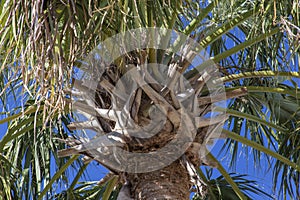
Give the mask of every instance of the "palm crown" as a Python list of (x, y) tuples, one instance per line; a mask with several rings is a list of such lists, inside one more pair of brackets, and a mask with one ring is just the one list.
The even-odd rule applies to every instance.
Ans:
[[(260, 164), (262, 152), (274, 158), (276, 163), (271, 165), (274, 177), (274, 188), (279, 183), (281, 194), (296, 198), (300, 197), (299, 184), (299, 98), (297, 81), (299, 77), (299, 2), (295, 1), (192, 1), (138, 1), (134, 0), (114, 1), (39, 1), (1, 1), (0, 28), (1, 57), (0, 82), (3, 117), (0, 122), (8, 124), (8, 128), (0, 143), (1, 154), (0, 193), (4, 199), (39, 198), (90, 198), (116, 199), (119, 192), (125, 195), (125, 190), (130, 183), (130, 197), (137, 199), (165, 198), (174, 199), (187, 199), (193, 185), (198, 193), (194, 198), (209, 199), (245, 199), (250, 198), (246, 191), (268, 196), (265, 192), (253, 186), (253, 182), (241, 176), (228, 173), (211, 153), (199, 157), (198, 153), (207, 142), (208, 128), (212, 132), (222, 129), (219, 137), (227, 137), (223, 149), (232, 149), (231, 165), (235, 165), (240, 143), (252, 148), (254, 155), (254, 162)], [(184, 59), (173, 52), (152, 45), (131, 51), (116, 58), (108, 65), (104, 61), (98, 64), (104, 68), (94, 87), (86, 87), (85, 78), (79, 78), (74, 71), (79, 70), (83, 74), (89, 73), (98, 77), (94, 67), (86, 69), (83, 61), (90, 58), (98, 44), (118, 34), (126, 32), (130, 33), (150, 26), (183, 34), (171, 45), (167, 39), (173, 34), (167, 31), (154, 39), (148, 31), (149, 41), (158, 40), (160, 47), (171, 46), (176, 50), (190, 37), (209, 54), (209, 59), (196, 66), (191, 67), (189, 60), (193, 60), (201, 50), (194, 48), (180, 48)], [(113, 169), (106, 163), (107, 157), (96, 149), (103, 140), (69, 136), (79, 129), (92, 129), (108, 138), (123, 151), (147, 153), (158, 150), (176, 137), (176, 132), (182, 128), (193, 135), (192, 145), (183, 150), (182, 155), (165, 166), (152, 172), (135, 173), (131, 171), (125, 173), (120, 169)], [(157, 136), (142, 140), (125, 134), (129, 126), (122, 126), (123, 118), (131, 118), (135, 131), (149, 124), (154, 119), (165, 115), (167, 119)], [(78, 181), (92, 158), (112, 171), (97, 184), (89, 182), (79, 185)], [(80, 167), (78, 172), (66, 191), (55, 195), (54, 183), (64, 181), (69, 183), (67, 169), (71, 165)], [(205, 176), (199, 167), (204, 164), (217, 168), (223, 176), (211, 181), (209, 174)], [(220, 83), (223, 88), (222, 94), (209, 93), (208, 80)], [(90, 120), (78, 122), (71, 111), (74, 106), (83, 111)], [(182, 79), (187, 80), (191, 89), (196, 92), (180, 101), (174, 97), (182, 96), (190, 88), (179, 84)], [(206, 122), (204, 117), (212, 111), (226, 114)], [(76, 155), (67, 160), (57, 156), (69, 156), (75, 154), (83, 154), (83, 164)], [(226, 107), (213, 107), (214, 103), (226, 99)], [(151, 69), (142, 66), (146, 63), (164, 64), (166, 68), (151, 64)], [(122, 97), (113, 89), (117, 84), (124, 93)], [(160, 177), (176, 175), (173, 182)], [(129, 78), (122, 78), (130, 71), (135, 74)], [(161, 109), (150, 109), (153, 104), (161, 106)], [(179, 118), (184, 118), (184, 123), (178, 123)], [(133, 81), (138, 87), (129, 87)], [(122, 106), (129, 112), (120, 112)], [(53, 175), (53, 166), (59, 170)], [(141, 39), (131, 38), (135, 43)], [(164, 159), (169, 158), (166, 151)], [(197, 109), (192, 106), (196, 101)], [(154, 189), (159, 185), (161, 190)], [(217, 73), (218, 79), (213, 79)], [(147, 168), (147, 163), (142, 168)]]

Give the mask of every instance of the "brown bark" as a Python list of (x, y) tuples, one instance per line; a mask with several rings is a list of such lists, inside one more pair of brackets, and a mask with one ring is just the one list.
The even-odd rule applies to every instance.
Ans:
[(178, 159), (170, 165), (162, 169), (152, 172), (136, 174), (128, 174), (127, 177), (131, 184), (132, 185), (131, 190), (132, 195), (134, 199), (142, 200), (165, 199), (181, 199), (179, 200), (189, 199), (190, 194), (189, 190), (191, 186), (189, 175), (186, 169)]

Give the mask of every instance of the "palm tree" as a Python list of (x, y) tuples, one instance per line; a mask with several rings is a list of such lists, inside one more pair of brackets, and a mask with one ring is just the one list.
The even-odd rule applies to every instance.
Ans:
[[(269, 161), (274, 177), (274, 188), (280, 187), (278, 194), (296, 199), (300, 197), (299, 184), (300, 175), (299, 156), (299, 99), (297, 79), (299, 75), (299, 2), (295, 0), (281, 1), (177, 1), (138, 1), (134, 0), (114, 1), (56, 1), (39, 0), (35, 1), (0, 1), (1, 9), (0, 15), (1, 99), (3, 107), (1, 123), (9, 127), (0, 142), (0, 194), (3, 199), (100, 199), (189, 199), (190, 193), (195, 192), (194, 199), (252, 199), (247, 192), (270, 196), (245, 177), (228, 173), (217, 158), (206, 150), (206, 145), (218, 138), (226, 138), (223, 149), (232, 150), (231, 164), (235, 165), (240, 144), (250, 147), (256, 164), (260, 164), (263, 154), (273, 157)], [(79, 178), (84, 174), (91, 159), (96, 161), (112, 172), (97, 183), (92, 182), (78, 183)], [(214, 180), (199, 167), (205, 165), (217, 168), (222, 175)], [(72, 181), (68, 177), (68, 170), (71, 166), (80, 168)], [(203, 49), (208, 53), (208, 58), (196, 65), (192, 61), (202, 55)], [(89, 133), (76, 134), (78, 130), (87, 130), (88, 128), (98, 133), (91, 138), (85, 137)], [(69, 182), (67, 190), (56, 193), (55, 186)], [(77, 117), (73, 108), (78, 109), (82, 114)], [(129, 44), (133, 49), (124, 53)], [(219, 106), (222, 100), (227, 106)], [(142, 158), (135, 155), (143, 154)], [(207, 118), (212, 113), (212, 119)]]

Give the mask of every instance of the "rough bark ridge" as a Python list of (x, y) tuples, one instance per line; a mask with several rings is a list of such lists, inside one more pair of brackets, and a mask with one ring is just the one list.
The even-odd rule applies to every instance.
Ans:
[(133, 195), (134, 199), (189, 199), (189, 191), (191, 187), (190, 177), (186, 169), (183, 164), (179, 161), (175, 161), (170, 165), (160, 170), (152, 172), (147, 173), (135, 174), (128, 174), (127, 178), (132, 184), (132, 189), (131, 191)]

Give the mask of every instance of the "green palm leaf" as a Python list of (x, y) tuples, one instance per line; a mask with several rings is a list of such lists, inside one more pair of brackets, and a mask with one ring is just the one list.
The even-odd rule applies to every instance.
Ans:
[[(210, 66), (213, 61), (218, 67), (221, 77), (214, 82), (224, 84), (227, 94), (243, 87), (246, 92), (227, 101), (227, 108), (218, 108), (218, 111), (226, 111), (229, 115), (224, 132), (228, 137), (224, 144), (223, 151), (232, 151), (230, 165), (236, 164), (240, 143), (254, 149), (254, 163), (260, 164), (262, 152), (272, 156), (276, 162), (275, 167), (269, 159), (273, 177), (274, 188), (280, 187), (278, 193), (296, 199), (300, 197), (299, 184), (299, 90), (299, 37), (300, 27), (299, 2), (294, 0), (243, 1), (239, 0), (209, 1), (138, 1), (134, 0), (74, 1), (7, 1), (0, 1), (0, 123), (9, 126), (0, 142), (0, 195), (2, 199), (70, 199), (116, 199), (121, 185), (115, 177), (99, 185), (92, 182), (78, 183), (80, 177), (86, 173), (86, 164), (82, 165), (77, 156), (67, 160), (58, 158), (57, 151), (67, 147), (56, 139), (73, 136), (79, 133), (66, 128), (77, 119), (70, 110), (70, 96), (68, 92), (72, 90), (77, 75), (82, 72), (74, 73), (78, 69), (83, 70), (82, 62), (93, 49), (102, 41), (116, 34), (142, 27), (159, 27), (171, 29), (193, 37), (209, 54), (209, 60), (193, 67), (183, 61), (180, 72), (191, 82), (197, 78), (198, 71)], [(223, 176), (207, 181), (209, 188), (209, 199), (251, 199), (251, 192), (270, 197), (260, 189), (255, 189), (254, 182), (243, 176), (228, 173), (219, 163), (219, 169)], [(177, 62), (178, 56), (162, 49), (149, 48), (137, 50), (119, 58), (113, 64), (118, 68), (112, 74), (118, 76), (126, 72), (126, 66), (144, 58), (148, 63), (163, 63), (169, 66)], [(79, 172), (64, 191), (57, 193), (53, 187), (55, 183), (69, 182), (67, 171), (74, 165), (80, 167)], [(149, 97), (149, 93), (141, 91), (141, 105), (135, 104), (136, 108), (144, 109), (142, 116), (147, 118)], [(209, 99), (208, 87), (203, 86), (199, 97)], [(151, 72), (156, 79), (163, 79), (158, 68), (154, 67)], [(177, 50), (184, 42), (180, 36), (171, 48)], [(103, 87), (99, 94), (101, 98), (110, 98)], [(112, 101), (106, 99), (101, 108), (110, 109), (106, 104)], [(106, 119), (102, 122), (112, 126), (113, 122)], [(169, 41), (165, 40), (161, 47), (167, 47)], [(159, 91), (160, 100), (164, 99), (163, 92)], [(151, 86), (150, 91), (154, 91), (156, 86)], [(210, 99), (205, 105), (211, 105)], [(57, 169), (56, 174), (50, 171)]]

